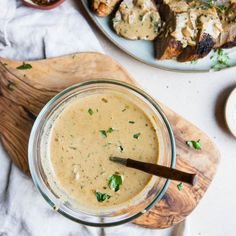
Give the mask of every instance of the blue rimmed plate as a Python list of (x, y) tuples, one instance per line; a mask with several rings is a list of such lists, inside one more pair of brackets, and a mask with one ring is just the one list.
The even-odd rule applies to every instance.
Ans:
[[(134, 41), (125, 39), (117, 35), (113, 30), (111, 26), (111, 17), (99, 17), (91, 11), (89, 4), (90, 0), (82, 0), (82, 4), (83, 4), (86, 10), (92, 19), (99, 28), (107, 37), (110, 40), (117, 46), (131, 56), (140, 61), (146, 64), (162, 69), (175, 71), (190, 72), (203, 72), (214, 71), (213, 67), (217, 62), (217, 57), (216, 53), (212, 51), (208, 56), (202, 59), (195, 62), (189, 62), (181, 63), (174, 60), (167, 60), (161, 61), (155, 59), (154, 50), (154, 42), (140, 40)], [(224, 52), (229, 58), (229, 64), (231, 67), (236, 65), (236, 47), (231, 49), (225, 49)]]

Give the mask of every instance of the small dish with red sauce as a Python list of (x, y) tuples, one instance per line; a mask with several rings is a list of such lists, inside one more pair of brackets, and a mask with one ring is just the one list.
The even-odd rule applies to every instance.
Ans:
[(23, 3), (28, 6), (31, 7), (38, 9), (45, 10), (50, 10), (58, 6), (64, 2), (66, 0), (22, 0)]

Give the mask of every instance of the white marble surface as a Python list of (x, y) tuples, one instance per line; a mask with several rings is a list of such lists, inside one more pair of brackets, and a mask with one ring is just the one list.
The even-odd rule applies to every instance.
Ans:
[[(236, 69), (231, 69), (217, 73), (199, 74), (186, 74), (163, 71), (145, 65), (138, 62), (122, 52), (114, 46), (97, 30), (94, 30), (105, 51), (124, 66), (131, 74), (143, 87), (146, 91), (195, 124), (207, 133), (218, 145), (220, 149), (222, 157), (218, 172), (212, 184), (200, 204), (189, 218), (192, 233), (187, 236), (234, 236), (236, 201), (236, 189), (235, 185), (236, 173), (234, 169), (236, 165), (236, 141), (225, 128), (223, 117), (224, 101), (231, 89), (236, 86)], [(105, 231), (92, 228), (86, 228), (69, 221), (50, 210), (44, 201), (35, 190), (31, 181), (20, 173), (16, 168), (11, 165), (8, 158), (0, 148), (1, 165), (0, 200), (0, 236), (28, 235), (39, 236), (56, 235), (60, 236), (75, 235), (114, 235), (114, 231), (119, 235), (160, 235), (160, 231), (150, 231), (128, 225), (123, 228)], [(176, 231), (169, 230), (169, 235), (177, 236)], [(0, 0), (0, 6), (2, 1), (14, 2), (16, 0)], [(62, 7), (60, 13), (63, 14)]]
[(221, 161), (217, 173), (213, 182), (199, 205), (190, 216), (191, 224), (191, 231), (193, 236), (199, 235), (200, 236), (232, 236), (236, 235), (235, 224), (236, 198), (236, 186), (235, 182), (236, 178), (236, 140), (225, 127), (224, 116), (224, 107), (225, 99), (236, 85), (236, 68), (234, 68), (215, 73), (203, 73), (199, 74), (170, 72), (157, 69), (143, 64), (133, 59), (114, 46), (96, 29), (96, 33), (106, 53), (111, 56), (124, 66), (146, 91), (192, 122), (208, 134), (218, 146), (221, 153)]

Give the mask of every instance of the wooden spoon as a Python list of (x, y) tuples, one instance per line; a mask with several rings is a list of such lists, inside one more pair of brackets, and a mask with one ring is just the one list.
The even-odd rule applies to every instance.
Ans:
[(196, 174), (188, 173), (178, 170), (164, 166), (148, 163), (137, 161), (132, 159), (128, 159), (117, 157), (110, 157), (109, 159), (114, 162), (122, 164), (128, 167), (129, 167), (143, 171), (147, 173), (173, 180), (184, 182), (194, 186), (198, 183), (198, 179)]

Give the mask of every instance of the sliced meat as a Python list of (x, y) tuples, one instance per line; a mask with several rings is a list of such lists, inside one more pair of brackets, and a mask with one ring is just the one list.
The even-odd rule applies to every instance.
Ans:
[(220, 35), (215, 46), (215, 48), (230, 48), (236, 46), (236, 3), (228, 3), (223, 6), (225, 7), (216, 8), (218, 9), (218, 13), (220, 17), (222, 24), (223, 28), (223, 32)]
[(183, 37), (182, 30), (186, 25), (188, 16), (187, 12), (189, 8), (188, 4), (184, 1), (180, 0), (165, 0), (160, 6), (159, 10), (161, 17), (165, 22), (165, 26), (163, 32), (156, 38), (155, 44), (156, 58), (160, 60), (171, 59), (176, 57), (182, 52), (184, 44), (186, 44), (186, 40)]
[(179, 41), (178, 41), (173, 37), (169, 35), (166, 37), (163, 36), (165, 35), (158, 37), (158, 38), (155, 43), (156, 49), (156, 58), (158, 58), (160, 60), (164, 60), (168, 59), (175, 58), (182, 52), (182, 43)]
[(209, 54), (209, 53), (213, 48), (221, 32), (223, 31), (221, 22), (216, 10), (216, 8), (206, 5), (202, 3), (193, 4), (189, 10), (189, 19), (193, 34), (191, 36), (193, 43), (190, 44), (188, 40), (187, 47), (184, 48), (182, 52), (178, 57), (177, 60), (181, 62), (196, 60), (204, 57)]
[(93, 0), (92, 3), (92, 8), (98, 16), (107, 16), (111, 14), (115, 7), (120, 1), (121, 3), (121, 0)]
[(154, 40), (157, 36), (159, 34), (159, 30), (161, 26), (161, 20), (156, 6), (153, 0), (125, 0), (121, 2), (118, 10), (115, 15), (115, 17), (113, 20), (113, 27), (117, 34), (125, 38), (133, 40), (139, 39), (148, 40)]
[(201, 34), (201, 38), (197, 39), (198, 43), (194, 46), (188, 46), (182, 50), (182, 52), (177, 58), (178, 61), (183, 62), (190, 61), (194, 61), (204, 57), (209, 54), (209, 53), (212, 49), (215, 43), (215, 42), (212, 37), (209, 34), (205, 33), (203, 34)]
[[(209, 53), (215, 44), (219, 36), (222, 31), (222, 25), (220, 21), (219, 17), (215, 8), (201, 2), (192, 2), (188, 3), (184, 1), (180, 0), (165, 0), (160, 7), (160, 14), (162, 18), (166, 21), (166, 25), (163, 33), (157, 38), (156, 43), (156, 55), (157, 59), (171, 59), (177, 57), (177, 60), (182, 62), (187, 61), (196, 60), (205, 56)], [(183, 46), (180, 49), (180, 43)]]

